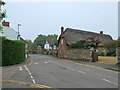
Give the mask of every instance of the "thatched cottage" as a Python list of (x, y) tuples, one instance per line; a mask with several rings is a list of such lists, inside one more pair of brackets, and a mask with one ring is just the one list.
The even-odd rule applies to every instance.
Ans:
[(89, 37), (93, 37), (97, 39), (98, 38), (101, 42), (100, 41), (98, 52), (100, 53), (105, 51), (104, 48), (104, 43), (107, 42), (112, 41), (113, 40), (111, 36), (106, 34), (103, 34), (103, 31), (100, 31), (100, 33), (91, 32), (87, 31), (74, 29), (68, 28), (64, 30), (64, 27), (61, 27), (61, 35), (59, 36), (58, 45), (58, 57), (64, 57), (66, 54), (67, 47), (72, 43), (76, 43), (74, 42), (81, 40), (79, 39), (84, 39), (85, 40)]

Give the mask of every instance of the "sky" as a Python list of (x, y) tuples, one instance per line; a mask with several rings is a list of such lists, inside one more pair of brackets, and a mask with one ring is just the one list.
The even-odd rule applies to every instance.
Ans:
[(108, 34), (112, 36), (113, 39), (117, 39), (118, 35), (118, 3), (116, 2), (7, 2), (4, 8), (7, 12), (7, 18), (5, 18), (5, 20), (10, 22), (10, 26), (17, 31), (17, 26), (19, 23), (23, 26), (20, 27), (20, 32), (21, 36), (25, 39), (29, 39), (33, 41), (39, 34), (49, 35), (47, 34), (55, 34), (60, 35), (60, 29), (62, 25), (66, 30), (66, 28), (70, 28), (82, 30), (95, 32), (98, 33), (102, 30), (104, 34)]

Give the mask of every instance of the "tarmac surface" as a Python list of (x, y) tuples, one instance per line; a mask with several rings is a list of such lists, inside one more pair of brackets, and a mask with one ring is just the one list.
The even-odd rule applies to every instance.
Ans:
[[(119, 72), (113, 70), (105, 69), (105, 66), (102, 64), (98, 64), (90, 62), (74, 62), (74, 60), (70, 60), (57, 58), (52, 56), (40, 55), (31, 55), (31, 57), (27, 59), (28, 60), (24, 63), (7, 67), (2, 68), (2, 87), (5, 88), (118, 88), (120, 85), (118, 82), (118, 74)], [(116, 66), (109, 66), (109, 68), (111, 67), (115, 67), (113, 68), (116, 69)]]

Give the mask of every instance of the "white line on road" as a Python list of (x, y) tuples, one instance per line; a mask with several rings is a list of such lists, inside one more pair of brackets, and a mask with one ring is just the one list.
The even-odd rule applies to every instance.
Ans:
[[(87, 74), (85, 72), (78, 70), (68, 67), (66, 67), (66, 68), (70, 69), (74, 71), (76, 71), (83, 74)], [(63, 66), (55, 62), (54, 63), (60, 66), (65, 67)]]
[(83, 74), (87, 74), (85, 72), (78, 70), (68, 67), (67, 68), (72, 70), (75, 71), (79, 72)]
[(33, 83), (36, 83), (31, 73), (28, 68), (24, 65), (25, 69), (27, 70), (29, 74), (32, 79)]
[(32, 78), (33, 80), (33, 76), (29, 76)]
[(34, 79), (32, 79), (33, 83), (36, 83)]
[(36, 64), (40, 64), (38, 63), (33, 63)]
[(47, 63), (49, 62), (45, 62), (43, 63)]
[(110, 81), (106, 79), (101, 79), (103, 80), (110, 83), (114, 84), (118, 86), (118, 84), (114, 82)]
[(18, 68), (21, 70), (23, 70), (21, 66)]

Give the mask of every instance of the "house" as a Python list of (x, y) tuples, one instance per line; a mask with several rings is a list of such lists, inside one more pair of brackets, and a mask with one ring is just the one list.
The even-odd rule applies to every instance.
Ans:
[(25, 44), (26, 51), (27, 49), (29, 52), (29, 46), (27, 41), (26, 41), (21, 37), (20, 36), (20, 41), (24, 42)]
[(65, 57), (67, 52), (67, 47), (72, 43), (76, 43), (74, 42), (81, 40), (79, 39), (84, 39), (85, 40), (89, 37), (93, 37), (97, 39), (98, 37), (100, 41), (101, 41), (99, 45), (98, 53), (105, 52), (104, 45), (105, 42), (108, 42), (113, 40), (111, 36), (106, 34), (103, 34), (103, 31), (100, 31), (100, 33), (91, 32), (87, 31), (74, 29), (70, 28), (65, 29), (65, 30), (64, 32), (64, 27), (61, 27), (61, 35), (59, 36), (58, 45), (58, 57)]
[[(6, 20), (3, 20), (2, 25), (2, 29), (0, 31), (0, 36), (6, 37), (8, 39), (13, 40), (17, 40), (18, 34), (19, 33), (10, 27), (10, 23), (5, 21)], [(19, 38), (18, 38), (19, 40), (21, 39)]]
[(50, 50), (48, 49), (52, 49), (51, 48), (49, 44), (47, 40), (44, 46), (44, 49), (48, 51)]

